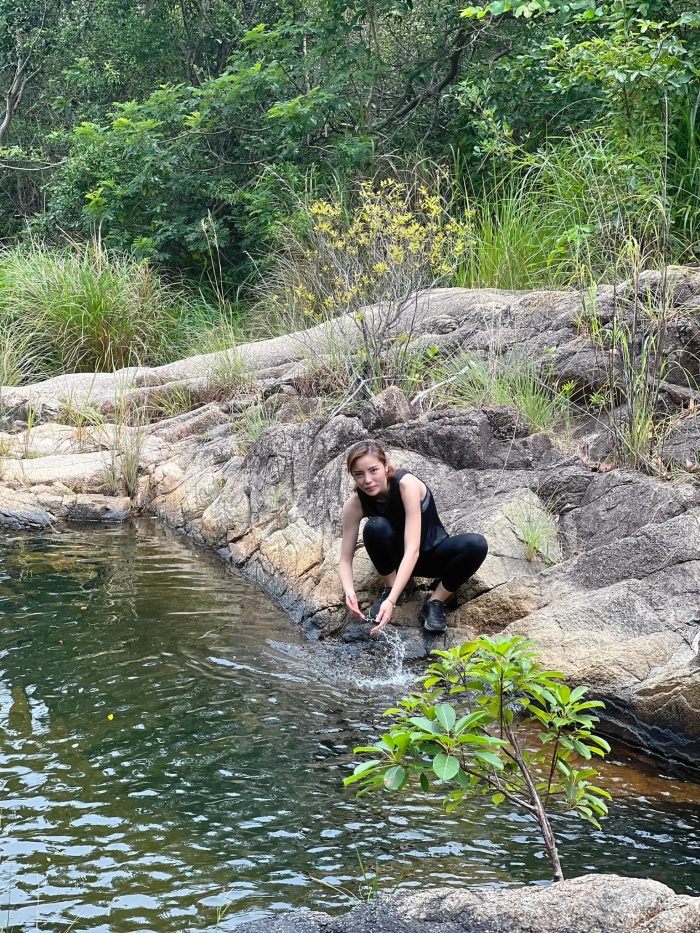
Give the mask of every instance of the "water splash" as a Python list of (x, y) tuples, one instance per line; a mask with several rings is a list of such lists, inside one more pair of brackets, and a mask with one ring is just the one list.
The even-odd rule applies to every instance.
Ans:
[(351, 644), (323, 642), (309, 643), (304, 645), (283, 643), (268, 640), (267, 644), (282, 655), (295, 666), (297, 673), (302, 669), (308, 676), (311, 672), (315, 679), (355, 689), (379, 691), (388, 687), (407, 689), (413, 684), (414, 674), (404, 667), (405, 645), (397, 631), (386, 628), (369, 640)]

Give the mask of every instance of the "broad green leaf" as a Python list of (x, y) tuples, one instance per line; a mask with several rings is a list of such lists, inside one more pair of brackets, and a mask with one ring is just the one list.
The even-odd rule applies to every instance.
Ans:
[(406, 769), (399, 765), (397, 765), (388, 769), (384, 776), (383, 781), (385, 787), (389, 790), (394, 791), (400, 789), (406, 781)]
[(438, 778), (444, 781), (452, 780), (460, 770), (460, 764), (458, 759), (453, 756), (442, 754), (437, 754), (433, 760), (432, 767), (434, 772)]
[(456, 718), (456, 714), (454, 708), (448, 704), (442, 704), (435, 707), (436, 717), (443, 727), (445, 732), (449, 733), (455, 724)]
[(423, 732), (434, 735), (440, 734), (441, 729), (439, 723), (433, 720), (430, 720), (424, 717), (411, 717), (409, 721)]
[(484, 750), (476, 750), (474, 753), (474, 757), (479, 759), (497, 769), (498, 770), (502, 770), (504, 766), (503, 762), (499, 756), (491, 752)]

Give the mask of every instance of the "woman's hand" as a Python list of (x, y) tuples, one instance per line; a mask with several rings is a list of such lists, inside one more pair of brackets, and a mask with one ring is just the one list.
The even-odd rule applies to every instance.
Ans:
[(359, 608), (357, 597), (354, 591), (346, 592), (346, 604), (349, 610), (356, 616), (363, 620), (365, 619), (365, 616)]
[(376, 617), (377, 625), (370, 630), (370, 635), (375, 635), (390, 622), (394, 606), (394, 605), (390, 599), (385, 599), (382, 603)]

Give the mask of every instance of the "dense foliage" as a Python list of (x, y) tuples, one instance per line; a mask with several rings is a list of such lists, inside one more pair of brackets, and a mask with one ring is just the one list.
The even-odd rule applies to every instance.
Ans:
[[(32, 232), (48, 239), (99, 233), (107, 245), (201, 275), (217, 248), (229, 281), (240, 280), (274, 247), (278, 220), (289, 216), (301, 197), (345, 190), (349, 178), (420, 174), (424, 165), (447, 167), (452, 183), (451, 203), (456, 212), (482, 197), (531, 202), (561, 197), (551, 179), (567, 179), (569, 201), (554, 219), (544, 247), (530, 230), (533, 251), (577, 248), (602, 226), (632, 227), (642, 239), (668, 239), (675, 257), (687, 258), (696, 247), (700, 170), (699, 131), (700, 15), (693, 0), (503, 0), (466, 8), (439, 0), (324, 0), (303, 4), (290, 0), (40, 0), (0, 0), (0, 80), (6, 104), (0, 115), (0, 236), (6, 240)], [(655, 212), (664, 218), (648, 230), (645, 219)], [(485, 277), (477, 268), (464, 283)]]

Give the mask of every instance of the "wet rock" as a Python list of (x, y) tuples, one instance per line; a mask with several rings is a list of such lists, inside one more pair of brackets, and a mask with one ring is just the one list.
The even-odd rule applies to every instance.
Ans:
[(0, 487), (0, 527), (8, 529), (21, 529), (25, 528), (38, 529), (50, 527), (55, 520), (53, 515), (40, 507), (34, 497), (27, 493), (18, 492), (4, 487)]
[(78, 495), (64, 504), (67, 511), (66, 517), (68, 521), (76, 523), (91, 522), (125, 522), (131, 515), (131, 501), (129, 497), (113, 497), (98, 495)]
[[(618, 736), (642, 747), (654, 747), (671, 760), (700, 761), (700, 662), (697, 656), (684, 664), (680, 664), (674, 669), (664, 669), (637, 685), (631, 693), (630, 705), (635, 714), (631, 724), (625, 716), (616, 724)], [(614, 701), (610, 705), (610, 717), (614, 717), (615, 707)], [(700, 619), (693, 642), (700, 636)]]
[(359, 906), (337, 918), (315, 912), (298, 912), (239, 926), (240, 933), (387, 933), (539, 933), (687, 933), (697, 930), (700, 917), (700, 898), (678, 896), (666, 885), (653, 881), (602, 874), (583, 876), (546, 887), (536, 886), (495, 890), (442, 888), (396, 893)]

